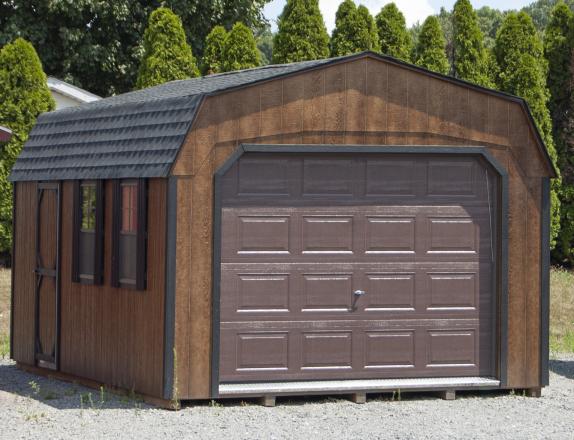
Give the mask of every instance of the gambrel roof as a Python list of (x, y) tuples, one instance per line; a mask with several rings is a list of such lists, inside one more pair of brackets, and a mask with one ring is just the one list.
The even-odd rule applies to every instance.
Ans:
[(252, 85), (312, 69), (365, 57), (375, 58), (429, 75), (517, 102), (524, 108), (536, 136), (538, 145), (549, 165), (549, 169), (554, 170), (545, 147), (525, 101), (521, 98), (482, 87), (420, 68), (389, 57), (369, 52), (365, 52), (344, 57), (279, 65), (273, 65), (185, 80), (174, 81), (157, 86), (112, 97), (79, 106), (41, 114), (14, 166), (10, 179), (16, 181), (153, 177), (167, 177), (201, 104), (204, 97)]

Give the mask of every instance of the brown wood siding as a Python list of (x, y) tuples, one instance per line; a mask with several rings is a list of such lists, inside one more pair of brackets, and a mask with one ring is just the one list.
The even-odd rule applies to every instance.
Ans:
[[(112, 188), (110, 181), (105, 183), (105, 207), (104, 284), (100, 286), (71, 283), (72, 256), (73, 183), (69, 180), (62, 187), (61, 300), (61, 372), (70, 374), (149, 395), (161, 397), (163, 390), (164, 316), (165, 268), (166, 181), (162, 179), (150, 179), (149, 184), (147, 287), (145, 291), (110, 287), (111, 258)], [(36, 183), (18, 183), (17, 197), (15, 249), (14, 358), (21, 363), (33, 365), (34, 267), (34, 246), (35, 216)]]
[(35, 276), (34, 272), (36, 259), (35, 254), (35, 223), (37, 204), (37, 182), (17, 182), (15, 186), (16, 195), (15, 202), (15, 220), (16, 225), (14, 237), (13, 278), (14, 285), (13, 324), (13, 359), (27, 365), (34, 365), (34, 317), (35, 295)]
[[(191, 275), (179, 276), (176, 285), (177, 302), (191, 305), (185, 323), (176, 323), (178, 375), (180, 377), (180, 395), (185, 398), (209, 398), (210, 352), (211, 277), (212, 277), (212, 174), (241, 142), (279, 144), (281, 143), (327, 143), (327, 144), (485, 145), (508, 171), (510, 180), (509, 340), (508, 364), (509, 387), (537, 386), (539, 365), (538, 363), (540, 283), (538, 282), (540, 245), (540, 177), (548, 175), (526, 115), (519, 104), (376, 59), (356, 59), (251, 87), (206, 98), (173, 169), (174, 176), (187, 176), (185, 183), (179, 182), (178, 209), (187, 211), (185, 218), (178, 218), (177, 272), (189, 272)], [(184, 192), (180, 185), (190, 186)], [(190, 343), (182, 343), (190, 335)]]

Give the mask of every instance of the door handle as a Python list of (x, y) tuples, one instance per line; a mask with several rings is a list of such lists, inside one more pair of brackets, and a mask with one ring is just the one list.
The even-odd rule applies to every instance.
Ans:
[(366, 294), (367, 293), (363, 290), (356, 290), (352, 293), (354, 293), (354, 295), (358, 296), (362, 296)]

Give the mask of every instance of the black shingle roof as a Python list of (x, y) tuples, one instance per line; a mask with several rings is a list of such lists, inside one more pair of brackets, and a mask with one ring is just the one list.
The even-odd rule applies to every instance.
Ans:
[(167, 177), (196, 114), (203, 97), (209, 95), (329, 64), (366, 56), (377, 58), (475, 89), (481, 90), (519, 103), (525, 109), (550, 168), (554, 169), (527, 105), (523, 99), (419, 68), (392, 58), (369, 52), (339, 58), (302, 62), (283, 65), (274, 65), (186, 80), (174, 81), (150, 88), (132, 92), (53, 112), (45, 113), (40, 116), (12, 170), (10, 181), (152, 177)]
[(333, 60), (320, 60), (281, 65), (276, 65), (185, 80), (174, 81), (143, 90), (131, 92), (78, 106), (41, 114), (13, 168), (10, 180), (15, 181), (145, 177), (166, 177), (191, 125), (203, 96), (303, 70)]

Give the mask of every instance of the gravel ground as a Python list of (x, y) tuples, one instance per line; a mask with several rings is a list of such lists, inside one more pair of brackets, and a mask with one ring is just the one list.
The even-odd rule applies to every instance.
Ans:
[(73, 438), (94, 439), (130, 438), (147, 439), (167, 438), (234, 439), (270, 439), (303, 438), (312, 440), (343, 438), (362, 440), (383, 438), (394, 439), (410, 438), (471, 439), (574, 439), (574, 355), (561, 355), (551, 362), (550, 386), (544, 389), (542, 398), (527, 398), (518, 393), (498, 392), (458, 393), (456, 401), (444, 401), (431, 394), (403, 394), (400, 402), (389, 395), (370, 395), (367, 404), (359, 405), (340, 398), (290, 398), (278, 399), (276, 408), (265, 408), (252, 401), (225, 401), (186, 406), (178, 412), (155, 409), (135, 399), (104, 394), (103, 399), (99, 392), (71, 384), (46, 379), (19, 371), (11, 361), (0, 360), (0, 439), (54, 439)]

